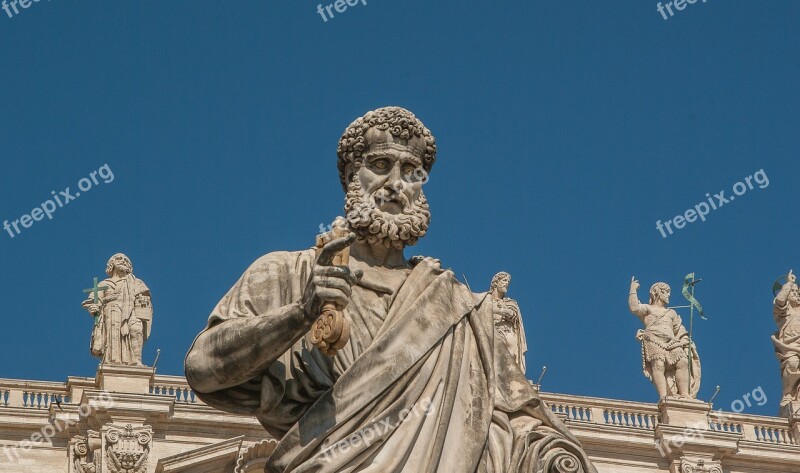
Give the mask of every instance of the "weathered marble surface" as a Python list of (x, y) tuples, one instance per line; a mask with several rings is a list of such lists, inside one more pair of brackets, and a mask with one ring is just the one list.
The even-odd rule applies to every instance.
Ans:
[(527, 343), (520, 309), (517, 301), (506, 296), (511, 280), (511, 275), (505, 272), (500, 272), (493, 277), (489, 291), (492, 299), (494, 322), (499, 340), (504, 344), (519, 365), (522, 372), (526, 373), (526, 362), (525, 355), (527, 351)]
[(771, 337), (775, 348), (776, 354), (781, 364), (782, 388), (781, 410), (785, 411), (786, 406), (791, 405), (792, 401), (800, 401), (800, 395), (798, 391), (800, 380), (800, 290), (796, 282), (796, 277), (790, 269), (787, 279), (773, 301), (773, 315), (779, 330)]
[[(367, 113), (346, 129), (338, 148), (340, 179), (346, 193), (345, 218), (351, 235), (329, 240), (320, 251), (274, 252), (257, 259), (213, 310), (206, 329), (198, 335), (186, 358), (187, 379), (204, 402), (224, 410), (257, 416), (267, 430), (281, 440), (264, 467), (267, 472), (439, 472), (596, 472), (574, 436), (541, 401), (506, 347), (500, 345), (495, 334), (492, 298), (486, 293), (474, 294), (432, 258), (406, 260), (402, 250), (426, 234), (431, 214), (422, 187), (436, 159), (436, 140), (418, 119), (402, 108), (390, 107)], [(327, 303), (333, 302), (352, 323), (347, 343), (330, 357), (308, 341), (307, 333)], [(346, 266), (329, 264), (348, 246), (350, 258)]]
[(695, 345), (689, 340), (689, 334), (676, 311), (668, 307), (672, 289), (666, 283), (660, 282), (653, 284), (649, 292), (649, 304), (641, 304), (636, 293), (640, 283), (632, 277), (628, 299), (630, 311), (642, 321), (646, 328), (638, 331), (636, 336), (642, 345), (642, 353), (643, 373), (653, 383), (661, 400), (671, 395), (686, 399), (696, 399), (700, 387), (701, 375), (700, 359)]
[(125, 254), (117, 253), (109, 259), (106, 269), (107, 278), (98, 285), (104, 290), (98, 290), (99, 300), (96, 304), (94, 298), (90, 297), (83, 301), (82, 306), (96, 319), (91, 338), (90, 349), (92, 355), (102, 360), (103, 364), (117, 364), (142, 366), (142, 348), (151, 332), (153, 314), (150, 291), (144, 282), (134, 276), (132, 262)]

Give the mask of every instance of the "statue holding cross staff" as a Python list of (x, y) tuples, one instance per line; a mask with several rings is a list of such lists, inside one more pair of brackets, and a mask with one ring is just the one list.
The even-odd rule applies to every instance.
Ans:
[(102, 360), (102, 364), (119, 364), (137, 366), (142, 366), (142, 346), (150, 334), (152, 319), (152, 309), (150, 291), (146, 285), (132, 274), (132, 263), (126, 255), (119, 253), (109, 259), (106, 269), (107, 278), (98, 284), (98, 278), (94, 278), (93, 287), (83, 291), (91, 296), (83, 301), (82, 305), (95, 320), (91, 338), (90, 349), (92, 355)]
[[(642, 362), (645, 376), (652, 381), (661, 400), (670, 395), (685, 399), (695, 399), (699, 391), (701, 375), (699, 356), (691, 335), (691, 329), (687, 330), (675, 309), (680, 307), (669, 307), (671, 291), (670, 286), (663, 282), (653, 284), (649, 292), (649, 299), (647, 304), (640, 303), (637, 293), (639, 282), (632, 276), (628, 300), (630, 311), (644, 323), (645, 329), (637, 331), (636, 338), (642, 343)], [(702, 318), (702, 311), (694, 296), (694, 274), (690, 273), (687, 277), (684, 286), (684, 295), (690, 302), (693, 311), (696, 306)], [(687, 287), (691, 288), (691, 293), (687, 292)]]

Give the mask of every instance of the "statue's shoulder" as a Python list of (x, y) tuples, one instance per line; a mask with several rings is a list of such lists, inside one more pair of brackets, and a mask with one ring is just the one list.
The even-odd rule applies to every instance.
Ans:
[(134, 282), (134, 290), (135, 294), (149, 294), (149, 289), (147, 285), (142, 280), (137, 277), (134, 276), (133, 280)]
[(421, 255), (415, 255), (408, 259), (409, 265), (413, 268), (424, 262), (426, 264), (441, 269), (441, 262), (438, 258), (429, 257)]
[(305, 267), (313, 265), (316, 254), (314, 248), (298, 251), (276, 251), (265, 254), (254, 261), (248, 269), (248, 272), (255, 272), (260, 273), (267, 272), (300, 271)]
[(642, 303), (641, 302), (640, 307), (644, 309), (647, 316), (653, 315), (657, 315), (655, 311), (656, 306), (650, 304)]

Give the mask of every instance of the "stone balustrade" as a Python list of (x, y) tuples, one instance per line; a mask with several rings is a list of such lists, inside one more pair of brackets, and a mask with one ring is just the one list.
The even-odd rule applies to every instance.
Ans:
[[(0, 408), (18, 408), (48, 410), (51, 403), (67, 404), (71, 403), (70, 390), (67, 383), (6, 379), (0, 379)], [(149, 393), (153, 394), (174, 396), (179, 404), (203, 404), (191, 389), (183, 376), (154, 375), (151, 380)], [(95, 383), (90, 381), (91, 386)]]
[(70, 403), (66, 383), (20, 380), (4, 379), (0, 379), (0, 408), (7, 407), (47, 410), (51, 403)]
[[(645, 430), (654, 431), (659, 422), (660, 416), (659, 407), (655, 404), (586, 397), (542, 392), (541, 397), (555, 414), (567, 420), (571, 426), (579, 427), (580, 423), (627, 428), (634, 430)], [(792, 432), (789, 419), (778, 417), (769, 417), (727, 412), (718, 415), (719, 411), (709, 411), (708, 420), (708, 430), (736, 434), (749, 441), (779, 445), (800, 445)]]
[[(659, 407), (655, 404), (586, 397), (542, 392), (541, 397), (553, 412), (572, 424), (589, 424), (642, 431), (654, 431), (659, 422)], [(749, 441), (780, 445), (800, 445), (794, 436), (788, 419), (782, 418), (729, 413), (718, 416), (718, 412), (709, 412), (708, 430), (736, 434)], [(67, 383), (4, 379), (0, 379), (0, 408), (17, 408), (47, 410), (52, 402), (71, 404)], [(184, 377), (156, 374), (151, 379), (150, 394), (174, 396), (178, 404), (203, 404), (190, 388)]]
[(194, 393), (189, 386), (185, 378), (180, 376), (160, 375), (155, 375), (151, 383), (150, 392), (152, 394), (170, 395), (175, 396), (178, 403), (191, 404), (202, 404), (202, 402)]
[(792, 432), (788, 420), (782, 418), (750, 415), (738, 414), (726, 414), (726, 422), (737, 427), (744, 439), (756, 442), (778, 445), (800, 445)]
[(641, 403), (615, 400), (548, 393), (542, 392), (541, 399), (546, 402), (552, 411), (571, 422), (587, 422), (596, 424), (647, 430), (654, 430), (658, 422), (659, 410), (655, 404)]
[[(540, 396), (550, 410), (565, 422), (591, 454), (600, 454), (594, 460), (602, 473), (624, 471), (660, 471), (687, 455), (691, 456), (692, 448), (699, 452), (715, 451), (732, 466), (731, 472), (739, 472), (737, 465), (747, 465), (753, 462), (768, 462), (776, 469), (768, 471), (794, 471), (795, 465), (800, 465), (800, 418), (792, 419), (717, 411), (709, 404), (696, 401), (675, 401), (672, 407), (668, 405), (541, 392)], [(71, 378), (66, 383), (0, 379), (0, 416), (5, 415), (7, 419), (35, 415), (37, 419), (46, 419), (51, 404), (57, 403), (65, 409), (75, 409), (86, 391), (98, 390), (102, 378)], [(148, 373), (144, 369), (142, 395), (159, 396), (161, 403), (164, 395), (174, 398), (179, 418), (204, 418), (214, 411), (201, 402), (183, 377)], [(699, 443), (682, 445), (681, 432), (688, 425), (696, 425), (701, 432)], [(243, 424), (251, 435), (261, 430), (253, 418), (253, 425)], [(33, 428), (19, 423), (20, 429)], [(717, 457), (708, 457), (709, 462)]]

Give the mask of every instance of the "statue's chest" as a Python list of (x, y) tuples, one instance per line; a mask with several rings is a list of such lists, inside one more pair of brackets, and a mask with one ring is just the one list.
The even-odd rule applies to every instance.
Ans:
[(672, 327), (672, 321), (669, 315), (657, 314), (651, 314), (646, 317), (644, 321), (647, 329), (655, 331), (671, 331)]
[(800, 313), (796, 313), (790, 312), (785, 321), (784, 325), (781, 330), (784, 336), (789, 337), (796, 337), (800, 336)]

